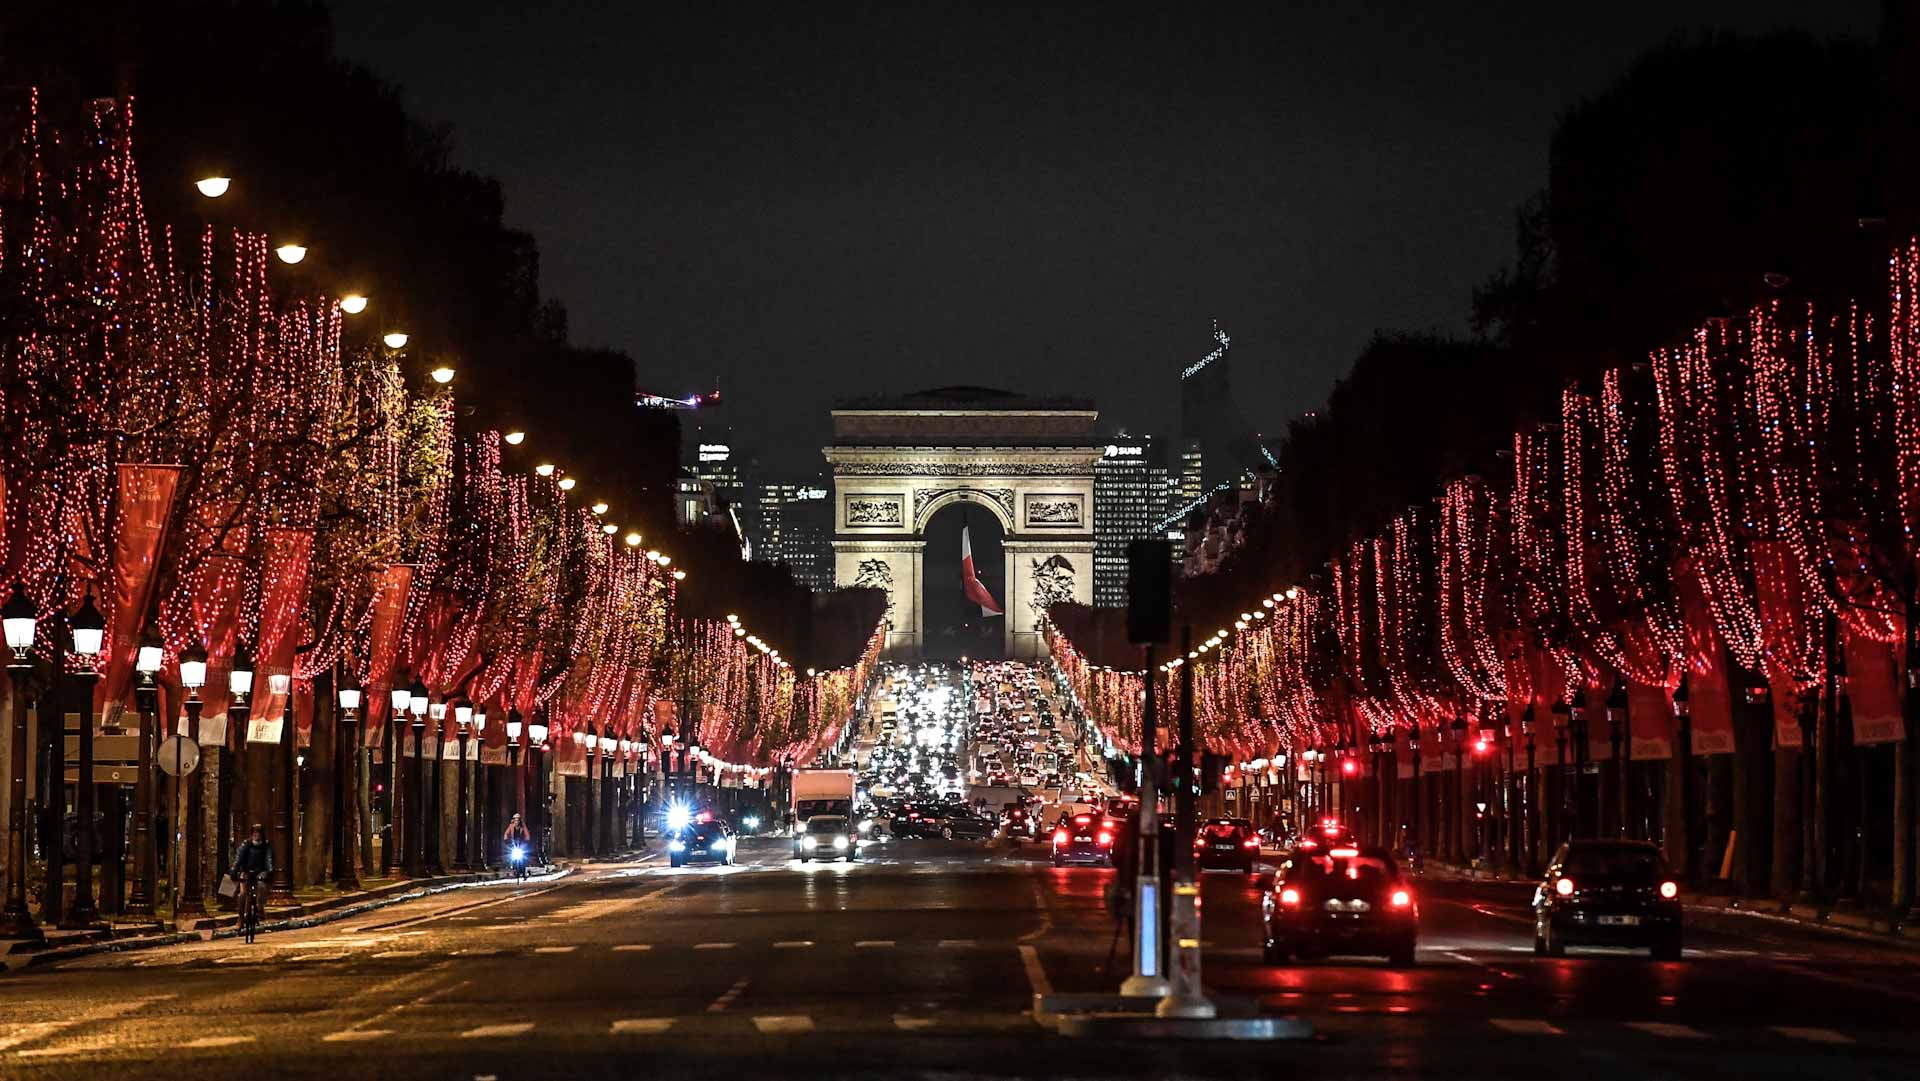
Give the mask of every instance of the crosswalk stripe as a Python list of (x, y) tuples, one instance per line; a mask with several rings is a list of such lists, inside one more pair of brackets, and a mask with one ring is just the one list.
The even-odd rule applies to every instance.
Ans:
[(722, 950), (733, 949), (737, 944), (734, 942), (706, 942), (693, 945), (693, 949), (698, 950)]
[(811, 1032), (815, 1026), (811, 1017), (803, 1015), (764, 1015), (754, 1017), (753, 1021), (757, 1029), (764, 1034), (782, 1034)]
[(367, 1041), (383, 1038), (391, 1034), (391, 1030), (377, 1029), (349, 1029), (332, 1033), (322, 1037), (323, 1042), (348, 1042)]
[(535, 1026), (531, 1021), (480, 1026), (461, 1033), (462, 1039), (518, 1036), (532, 1030)]
[(646, 943), (637, 943), (635, 944), (618, 944), (612, 947), (614, 952), (642, 952), (652, 950), (652, 944)]
[(561, 946), (547, 946), (537, 947), (533, 952), (537, 954), (564, 954), (574, 952), (578, 947), (574, 945), (563, 945)]
[(1664, 1038), (1705, 1038), (1705, 1033), (1686, 1025), (1658, 1022), (1629, 1022), (1626, 1027)]
[(894, 1025), (903, 1031), (916, 1031), (929, 1028), (935, 1024), (934, 1018), (918, 1017), (913, 1017), (902, 1015), (894, 1015)]
[(1556, 1035), (1560, 1034), (1562, 1030), (1546, 1021), (1533, 1019), (1497, 1019), (1489, 1019), (1493, 1026), (1507, 1032), (1514, 1033)]
[(1831, 1029), (1824, 1028), (1789, 1026), (1773, 1026), (1773, 1031), (1786, 1037), (1812, 1042), (1832, 1044), (1850, 1044), (1854, 1042), (1851, 1037)]
[(807, 948), (814, 946), (816, 944), (811, 940), (782, 940), (773, 943), (773, 947), (777, 949), (784, 949)]
[(973, 939), (943, 939), (938, 942), (938, 946), (942, 948), (969, 948), (974, 946), (978, 943)]
[(896, 945), (895, 940), (861, 940), (854, 943), (856, 948), (890, 948)]
[(254, 1042), (257, 1038), (252, 1035), (210, 1035), (193, 1039), (178, 1045), (183, 1048), (197, 1049), (202, 1048), (214, 1048)]
[(375, 958), (385, 959), (394, 958), (407, 958), (421, 956), (424, 951), (416, 949), (403, 949), (399, 950), (391, 950), (373, 954)]
[(650, 1018), (617, 1020), (612, 1023), (611, 1032), (618, 1034), (656, 1035), (664, 1033), (671, 1029), (678, 1018), (665, 1017), (663, 1018)]

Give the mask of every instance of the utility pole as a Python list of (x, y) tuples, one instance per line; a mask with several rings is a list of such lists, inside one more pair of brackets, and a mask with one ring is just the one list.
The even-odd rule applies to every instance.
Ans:
[[(1175, 877), (1173, 888), (1170, 931), (1172, 959), (1169, 993), (1160, 1001), (1155, 1013), (1162, 1018), (1213, 1018), (1216, 1012), (1213, 1004), (1204, 997), (1201, 979), (1201, 926), (1198, 884), (1191, 845), (1185, 842), (1195, 834), (1193, 755), (1193, 697), (1191, 665), (1183, 664), (1180, 669), (1179, 740), (1174, 771), (1176, 840), (1174, 845)], [(1182, 627), (1180, 654), (1183, 658), (1192, 651), (1190, 624)]]

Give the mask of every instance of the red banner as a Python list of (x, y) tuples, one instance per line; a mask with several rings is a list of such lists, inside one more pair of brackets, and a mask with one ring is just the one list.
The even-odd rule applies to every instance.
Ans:
[(101, 727), (117, 727), (132, 690), (136, 653), (155, 584), (157, 565), (163, 553), (168, 523), (181, 471), (179, 466), (123, 464), (118, 469), (118, 530), (114, 542), (107, 595), (103, 598), (108, 622), (105, 668), (97, 686), (94, 703)]
[(1628, 687), (1629, 758), (1633, 760), (1663, 760), (1673, 757), (1673, 703), (1667, 687), (1630, 681)]
[(1899, 685), (1899, 661), (1895, 654), (1899, 644), (1880, 642), (1847, 628), (1844, 635), (1844, 647), (1847, 673), (1846, 686), (1852, 714), (1854, 743), (1860, 745), (1896, 742), (1903, 740), (1902, 712)]
[(368, 634), (368, 665), (363, 692), (363, 740), (366, 747), (381, 746), (386, 726), (391, 718), (390, 698), (400, 654), (400, 639), (415, 567), (406, 563), (385, 566), (375, 580)]
[(291, 696), (293, 671), (305, 599), (313, 536), (309, 530), (275, 528), (267, 539), (266, 566), (261, 594), (255, 680), (247, 742), (279, 743)]
[(1754, 541), (1752, 555), (1764, 650), (1762, 660), (1770, 686), (1774, 717), (1775, 745), (1780, 748), (1799, 748), (1803, 742), (1803, 731), (1800, 723), (1797, 675), (1818, 679), (1823, 673), (1812, 668), (1821, 660), (1807, 645), (1806, 618), (1797, 559), (1785, 542), (1774, 540)]
[(1731, 754), (1735, 749), (1731, 694), (1727, 672), (1725, 646), (1715, 625), (1700, 581), (1690, 567), (1677, 567), (1675, 575), (1689, 646), (1687, 665), (1692, 755)]

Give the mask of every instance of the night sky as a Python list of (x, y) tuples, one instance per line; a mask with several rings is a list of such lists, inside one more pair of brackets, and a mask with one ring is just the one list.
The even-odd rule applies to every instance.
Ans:
[(447, 0), (335, 0), (338, 51), (401, 84), (416, 116), (454, 126), (459, 163), (503, 180), (510, 223), (538, 237), (545, 292), (568, 305), (574, 341), (630, 351), (646, 388), (678, 393), (720, 385), (738, 441), (771, 464), (813, 468), (834, 397), (966, 383), (1093, 397), (1109, 421), (1171, 431), (1180, 368), (1207, 351), (1213, 318), (1233, 334), (1237, 387), (1249, 417), (1272, 429), (1318, 404), (1376, 329), (1465, 332), (1471, 288), (1510, 256), (1515, 205), (1543, 184), (1551, 125), (1565, 106), (1604, 87), (1635, 55), (1679, 30), (1792, 28), (1871, 35), (1878, 0), (1452, 4), (1324, 2), (1195, 15), (1196, 5), (1055, 5), (818, 4), (476, 3)]

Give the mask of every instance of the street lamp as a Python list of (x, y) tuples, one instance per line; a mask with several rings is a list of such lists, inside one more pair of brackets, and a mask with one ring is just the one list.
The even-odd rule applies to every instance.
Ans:
[(415, 754), (408, 768), (405, 861), (407, 874), (412, 877), (425, 877), (424, 843), (426, 839), (423, 776), (426, 715), (430, 704), (427, 688), (417, 679), (409, 690), (407, 702), (414, 738)]
[(199, 193), (205, 197), (212, 199), (221, 197), (228, 192), (231, 183), (230, 178), (223, 176), (208, 176), (195, 181), (195, 186)]
[(347, 314), (359, 314), (365, 311), (368, 304), (368, 298), (361, 294), (347, 294), (340, 299), (339, 304), (341, 310)]
[(157, 779), (154, 775), (155, 730), (158, 712), (158, 687), (155, 678), (162, 664), (162, 644), (156, 633), (149, 629), (139, 641), (135, 651), (136, 705), (138, 710), (134, 839), (135, 874), (127, 907), (129, 915), (145, 917), (153, 915), (157, 893), (158, 843), (153, 835), (157, 814)]
[(281, 245), (275, 249), (275, 254), (284, 264), (291, 265), (297, 264), (303, 261), (307, 254), (308, 249), (302, 245), (290, 242)]
[(474, 711), (470, 702), (464, 702), (454, 707), (458, 745), (458, 758), (456, 762), (457, 794), (455, 821), (455, 848), (454, 869), (458, 871), (470, 870), (469, 774), (466, 764)]
[(403, 332), (391, 331), (384, 334), (382, 340), (387, 348), (393, 350), (400, 350), (406, 346), (409, 340), (409, 335)]
[(17, 579), (11, 596), (0, 608), (0, 621), (11, 656), (7, 665), (13, 693), (10, 732), (10, 760), (13, 764), (8, 782), (9, 824), (5, 858), (8, 887), (4, 910), (0, 910), (0, 937), (40, 942), (44, 937), (28, 909), (25, 889), (27, 868), (26, 781), (28, 754), (26, 727), (27, 700), (26, 683), (30, 667), (30, 652), (37, 628), (37, 609)]
[(470, 869), (486, 871), (491, 867), (489, 838), (494, 834), (493, 823), (489, 822), (491, 803), (489, 790), (491, 786), (490, 777), (485, 760), (484, 739), (488, 718), (484, 707), (475, 706), (472, 713), (472, 732), (481, 741), (472, 772), (474, 791), (469, 826), (471, 836)]
[(526, 432), (516, 429), (505, 433), (503, 436), (503, 441), (509, 445), (517, 446), (523, 443), (526, 437)]
[(175, 926), (180, 928), (184, 917), (204, 916), (203, 837), (202, 821), (204, 801), (203, 781), (198, 777), (189, 777), (183, 760), (187, 739), (197, 739), (203, 705), (198, 692), (207, 680), (207, 652), (196, 643), (182, 653), (179, 659), (179, 678), (187, 694), (185, 708), (187, 732), (176, 734), (174, 764), (175, 785), (186, 786), (186, 798), (179, 864), (181, 871), (181, 891), (175, 902)]
[(440, 385), (448, 384), (455, 378), (455, 371), (451, 366), (441, 365), (431, 370), (429, 374), (433, 382)]
[(448, 707), (445, 701), (431, 703), (428, 712), (436, 742), (431, 763), (431, 792), (424, 808), (427, 813), (425, 821), (427, 831), (426, 858), (428, 872), (437, 876), (446, 874), (443, 847), (444, 837), (442, 814), (444, 791), (444, 744), (446, 736), (445, 723)]
[(345, 793), (352, 772), (350, 766), (358, 741), (355, 734), (363, 690), (343, 679), (337, 691), (338, 713), (334, 732), (335, 748), (335, 776), (332, 788), (332, 808), (335, 831), (333, 847), (333, 881), (336, 888), (343, 892), (357, 891), (360, 887), (350, 848), (352, 836), (347, 819)]

